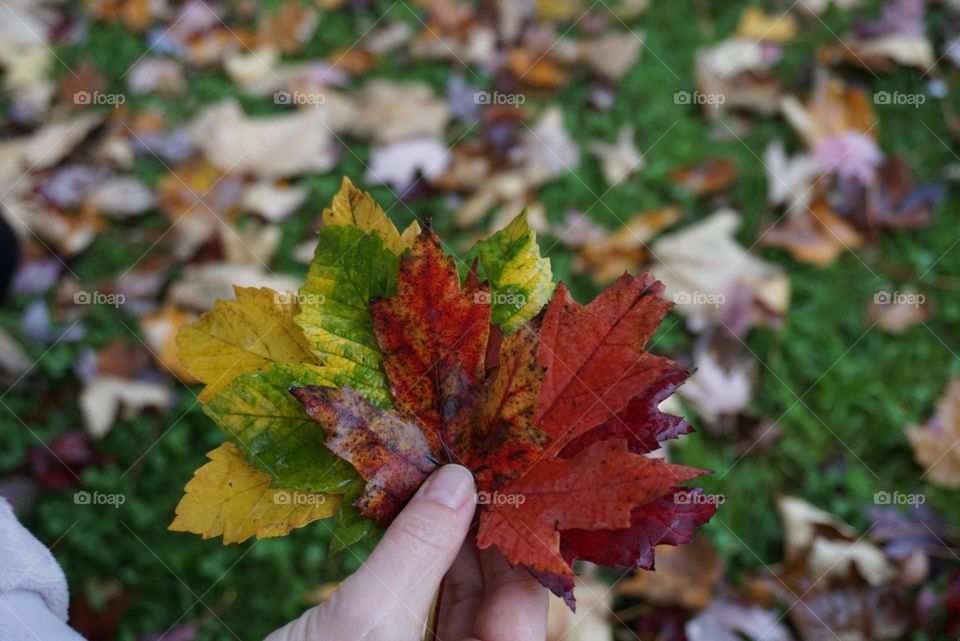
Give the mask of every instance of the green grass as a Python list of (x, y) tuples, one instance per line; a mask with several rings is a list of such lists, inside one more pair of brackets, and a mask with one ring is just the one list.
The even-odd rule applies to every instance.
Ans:
[[(773, 420), (782, 438), (773, 449), (740, 457), (733, 443), (702, 429), (672, 447), (676, 460), (715, 471), (703, 484), (728, 498), (707, 530), (723, 554), (734, 580), (781, 559), (781, 528), (773, 503), (781, 492), (800, 496), (862, 528), (867, 525), (862, 510), (878, 490), (925, 493), (928, 503), (957, 526), (956, 495), (923, 483), (903, 433), (904, 426), (926, 420), (949, 375), (958, 373), (960, 300), (944, 278), (960, 276), (960, 253), (955, 249), (957, 194), (953, 188), (931, 228), (887, 234), (878, 244), (821, 269), (800, 264), (777, 250), (762, 250), (762, 256), (786, 267), (794, 297), (782, 329), (753, 331), (746, 343), (762, 362), (751, 414)], [(123, 507), (74, 506), (71, 492), (44, 494), (26, 523), (55, 550), (75, 594), (90, 592), (88, 579), (117, 579), (138, 597), (120, 623), (119, 640), (132, 641), (145, 632), (164, 629), (182, 616), (207, 618), (200, 639), (257, 639), (301, 612), (301, 598), (320, 583), (341, 577), (357, 566), (366, 551), (326, 558), (327, 525), (317, 522), (284, 539), (224, 547), (218, 541), (165, 531), (186, 480), (222, 438), (200, 411), (192, 393), (180, 386), (180, 402), (162, 420), (148, 414), (120, 424), (98, 445), (116, 460), (110, 467), (84, 472), (84, 487), (127, 496)], [(770, 140), (780, 137), (796, 149), (800, 143), (781, 118), (759, 118), (743, 140), (711, 140), (710, 124), (695, 106), (679, 107), (672, 102), (675, 91), (694, 91), (693, 50), (730, 34), (744, 3), (658, 2), (629, 26), (645, 33), (647, 47), (638, 66), (620, 83), (616, 104), (606, 113), (585, 107), (588, 86), (579, 77), (555, 96), (578, 143), (614, 139), (621, 125), (633, 124), (641, 151), (649, 152), (646, 170), (628, 183), (608, 191), (595, 158), (584, 153), (580, 170), (543, 187), (540, 196), (550, 219), (559, 222), (570, 207), (589, 211), (592, 218), (612, 228), (637, 212), (675, 202), (684, 206), (684, 224), (703, 218), (722, 203), (737, 207), (745, 219), (738, 238), (750, 246), (764, 224), (779, 214), (765, 205), (766, 179), (758, 158)], [(2, 398), (10, 412), (0, 406), (0, 474), (19, 470), (28, 450), (79, 424), (72, 367), (85, 345), (61, 343), (45, 354), (43, 346), (27, 345), (40, 370)], [(940, 178), (946, 165), (959, 162), (937, 99), (919, 107), (878, 107), (880, 142), (886, 152), (903, 154), (922, 180)], [(302, 275), (305, 270), (288, 256), (305, 237), (344, 174), (360, 179), (370, 150), (351, 139), (352, 150), (332, 174), (299, 178), (311, 195), (298, 216), (284, 225), (283, 244), (273, 267)], [(933, 318), (898, 338), (870, 328), (862, 310), (879, 288), (898, 288), (912, 282), (937, 308)], [(92, 25), (89, 38), (60, 52), (71, 67), (86, 57), (120, 88), (120, 75), (148, 49), (142, 39), (114, 26)], [(741, 173), (735, 187), (717, 201), (691, 198), (666, 179), (668, 171), (716, 156), (734, 159)], [(809, 21), (776, 70), (787, 86), (800, 86), (818, 45), (836, 43), (831, 32), (842, 34), (852, 16), (831, 8), (822, 23)], [(86, 286), (124, 270), (146, 247), (126, 243), (123, 225), (104, 233), (87, 253), (70, 264)], [(185, 121), (203, 105), (236, 95), (236, 89), (222, 72), (191, 72), (186, 98), (136, 98), (131, 108), (162, 107), (174, 121)], [(304, 55), (320, 56), (350, 44), (377, 16), (374, 10), (365, 17), (338, 11), (327, 16)], [(387, 188), (376, 188), (374, 194), (400, 224), (430, 214), (441, 233), (452, 233), (449, 205), (440, 196), (400, 205)], [(441, 92), (452, 69), (440, 63), (409, 64), (389, 56), (363, 76), (426, 80)], [(902, 70), (876, 79), (866, 72), (844, 69), (842, 75), (873, 90), (921, 92), (924, 82), (914, 70)], [(118, 337), (136, 340), (108, 309), (94, 309), (85, 322), (90, 331), (83, 344), (99, 347)], [(670, 317), (656, 340), (658, 351), (687, 358), (692, 344), (680, 317)], [(588, 278), (570, 273), (571, 256), (562, 246), (551, 248), (555, 271), (584, 302), (597, 292)], [(0, 325), (15, 333), (19, 314), (30, 301), (19, 299), (0, 318)], [(136, 172), (153, 184), (165, 171), (158, 162), (141, 161)], [(250, 114), (275, 110), (268, 101), (239, 97)], [(391, 16), (412, 21), (409, 10), (398, 4)], [(164, 225), (157, 215), (135, 224)], [(124, 320), (135, 331), (135, 319)]]

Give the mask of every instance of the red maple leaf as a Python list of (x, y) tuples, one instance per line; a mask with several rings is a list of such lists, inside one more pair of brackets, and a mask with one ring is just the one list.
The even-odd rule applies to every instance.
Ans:
[(690, 373), (669, 359), (650, 354), (644, 347), (671, 305), (662, 298), (663, 286), (650, 275), (624, 276), (587, 306), (577, 304), (562, 284), (543, 315), (506, 337), (490, 325), (489, 287), (471, 272), (461, 286), (454, 261), (443, 253), (437, 235), (426, 229), (402, 260), (396, 296), (371, 302), (374, 326), (396, 407), (389, 411), (372, 406), (350, 388), (334, 389), (314, 386), (290, 390), (326, 432), (327, 447), (354, 465), (367, 484), (356, 504), (361, 514), (387, 525), (435, 467), (450, 462), (462, 464), (475, 474), (478, 493), (478, 547), (496, 546), (510, 563), (526, 566), (541, 582), (573, 605), (573, 560), (582, 559), (606, 565), (652, 568), (655, 544), (683, 544), (716, 510), (700, 490), (678, 486), (704, 472), (647, 456), (662, 440), (682, 435), (691, 429), (682, 419), (661, 413), (657, 407)]

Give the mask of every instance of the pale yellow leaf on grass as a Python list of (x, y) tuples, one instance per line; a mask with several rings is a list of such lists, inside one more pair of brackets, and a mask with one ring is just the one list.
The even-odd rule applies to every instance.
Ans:
[(926, 471), (920, 478), (941, 487), (952, 489), (960, 488), (960, 378), (954, 377), (949, 381), (946, 391), (937, 403), (936, 412), (926, 425), (911, 425), (906, 431), (916, 462), (924, 467)]
[(249, 288), (235, 287), (236, 300), (218, 300), (211, 309), (196, 322), (181, 328), (177, 337), (180, 361), (191, 375), (207, 384), (200, 396), (200, 401), (207, 401), (241, 374), (263, 368), (273, 362), (288, 363), (317, 363), (298, 325), (293, 322), (293, 317), (301, 312), (295, 293), (277, 292), (268, 288)]
[(342, 496), (270, 488), (271, 477), (250, 465), (237, 447), (230, 443), (225, 443), (207, 454), (211, 461), (199, 469), (185, 487), (185, 493), (176, 509), (176, 517), (168, 529), (172, 531), (199, 533), (204, 539), (222, 535), (224, 544), (241, 542), (253, 536), (260, 538), (285, 536), (293, 529), (336, 514), (341, 502)]
[(741, 38), (760, 41), (786, 43), (792, 40), (796, 37), (798, 26), (796, 18), (788, 12), (781, 15), (767, 14), (759, 7), (752, 6), (745, 9), (741, 15), (737, 27), (737, 35)]
[(385, 246), (395, 254), (399, 255), (410, 246), (420, 232), (420, 225), (416, 222), (411, 223), (402, 234), (398, 230), (383, 210), (368, 193), (356, 188), (348, 178), (344, 176), (341, 188), (332, 200), (331, 207), (324, 210), (322, 216), (324, 224), (333, 225), (346, 225), (358, 227), (367, 233), (376, 233), (383, 241)]

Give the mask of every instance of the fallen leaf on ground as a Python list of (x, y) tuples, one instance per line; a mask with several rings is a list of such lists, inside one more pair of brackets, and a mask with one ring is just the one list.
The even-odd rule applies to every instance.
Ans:
[(634, 30), (628, 32), (607, 34), (596, 39), (580, 43), (580, 57), (591, 69), (612, 81), (616, 81), (623, 77), (634, 65), (641, 52), (643, 44), (643, 34)]
[(933, 46), (925, 34), (926, 3), (918, 0), (893, 0), (882, 4), (879, 18), (875, 20), (861, 18), (855, 22), (852, 33), (846, 35), (840, 45), (823, 47), (819, 53), (820, 60), (841, 61), (860, 66), (871, 72), (889, 72), (897, 65), (916, 67), (924, 73), (929, 73), (936, 63), (933, 54)]
[(422, 176), (429, 183), (440, 177), (446, 170), (450, 162), (449, 150), (447, 145), (439, 140), (427, 138), (406, 139), (389, 145), (372, 148), (370, 164), (364, 177), (371, 184), (389, 184), (402, 198), (415, 183), (418, 176)]
[(23, 169), (29, 168), (30, 171), (39, 171), (53, 167), (73, 152), (76, 147), (97, 127), (103, 122), (103, 115), (95, 113), (84, 113), (66, 121), (49, 123), (31, 135), (22, 151), (22, 159)]
[(823, 172), (833, 172), (842, 178), (858, 180), (863, 184), (872, 183), (875, 178), (876, 169), (883, 160), (883, 155), (877, 144), (877, 119), (872, 107), (870, 98), (864, 89), (851, 86), (821, 67), (815, 71), (813, 90), (805, 103), (792, 95), (785, 96), (780, 103), (780, 109), (785, 118), (805, 141), (809, 150), (820, 160)]
[(668, 176), (671, 181), (683, 187), (695, 195), (700, 196), (725, 192), (732, 186), (737, 177), (737, 167), (732, 160), (721, 159), (709, 159), (693, 167), (678, 169), (670, 172)]
[(862, 40), (846, 40), (840, 45), (824, 47), (819, 53), (820, 60), (831, 62), (840, 61), (859, 66), (873, 73), (888, 73), (901, 66), (911, 66), (925, 73), (929, 72), (936, 63), (932, 44), (925, 35), (890, 34)]
[(787, 609), (787, 613), (803, 641), (823, 641), (837, 637), (858, 641), (897, 637), (906, 631), (911, 616), (895, 582), (900, 578), (899, 570), (883, 551), (842, 520), (796, 497), (784, 496), (776, 503), (782, 520), (785, 539), (785, 564), (774, 576), (761, 580)]
[(865, 510), (872, 523), (870, 530), (870, 539), (880, 544), (885, 554), (901, 565), (901, 581), (908, 585), (922, 584), (929, 576), (933, 561), (937, 558), (946, 558), (952, 555), (951, 548), (956, 546), (956, 538), (942, 517), (927, 504), (916, 504), (905, 512), (897, 505), (870, 505)]
[(768, 69), (780, 59), (780, 47), (773, 43), (764, 43), (742, 38), (730, 38), (714, 45), (697, 49), (695, 56), (695, 73), (699, 94), (679, 93), (673, 99), (681, 104), (694, 104), (693, 98), (697, 97), (702, 109), (709, 117), (716, 118), (727, 110), (736, 109), (748, 109), (763, 114), (774, 114), (783, 89), (775, 76)]
[(778, 315), (785, 314), (789, 301), (789, 280), (781, 268), (749, 253), (737, 243), (734, 237), (740, 222), (739, 216), (731, 210), (720, 210), (706, 219), (678, 231), (661, 236), (652, 244), (653, 272), (666, 284), (668, 297), (676, 303), (678, 311), (688, 317), (693, 325), (701, 327), (706, 323), (721, 316), (723, 304), (736, 283), (748, 288), (757, 302)]
[(309, 195), (305, 188), (277, 184), (271, 181), (261, 181), (248, 186), (244, 192), (241, 202), (242, 207), (259, 215), (268, 221), (276, 223), (286, 219), (296, 211)]
[(257, 31), (258, 45), (262, 47), (272, 47), (286, 54), (295, 54), (309, 41), (320, 21), (320, 16), (316, 7), (302, 4), (295, 1), (285, 1), (277, 8), (266, 11), (259, 22)]
[(278, 292), (292, 292), (296, 290), (297, 284), (296, 280), (286, 275), (265, 273), (262, 266), (239, 265), (222, 262), (214, 262), (186, 266), (179, 279), (170, 287), (167, 301), (188, 310), (206, 311), (219, 299), (233, 299), (235, 286), (250, 288), (268, 288)]
[(889, 292), (879, 292), (868, 305), (866, 314), (867, 320), (889, 334), (897, 336), (902, 335), (912, 327), (927, 320), (933, 313), (932, 304), (928, 303), (914, 288), (906, 287), (901, 291), (895, 292), (895, 297)]
[(55, 58), (49, 40), (50, 34), (48, 8), (44, 3), (24, 2), (7, 2), (0, 9), (0, 63), (4, 70), (3, 86), (11, 101), (11, 111), (20, 114), (28, 120), (36, 119), (46, 111), (55, 90), (50, 74)]
[(26, 458), (32, 478), (46, 489), (60, 490), (81, 485), (80, 475), (85, 468), (93, 466), (103, 467), (111, 460), (106, 455), (93, 449), (89, 436), (84, 430), (76, 429), (61, 434), (46, 443), (39, 444), (28, 452)]
[(914, 458), (926, 470), (923, 476), (938, 486), (954, 489), (960, 487), (960, 409), (960, 378), (953, 378), (948, 382), (945, 392), (938, 402), (935, 414), (925, 425), (913, 425), (907, 428), (906, 434), (913, 450)]
[(891, 228), (914, 229), (924, 227), (932, 222), (934, 209), (945, 198), (946, 186), (942, 183), (936, 182), (920, 184), (901, 156), (891, 156), (878, 167), (876, 183), (861, 190), (851, 190), (852, 194), (845, 199), (847, 207), (851, 208), (857, 225), (873, 235), (877, 230)]
[(200, 382), (190, 374), (181, 362), (178, 355), (179, 349), (176, 344), (176, 337), (181, 327), (189, 324), (196, 320), (196, 316), (178, 309), (174, 306), (166, 305), (160, 309), (141, 318), (140, 325), (144, 334), (144, 340), (150, 347), (151, 353), (161, 366), (178, 378), (182, 382), (190, 384)]
[[(669, 206), (658, 210), (641, 213), (627, 221), (623, 227), (611, 233), (602, 227), (589, 227), (589, 223), (578, 221), (573, 222), (570, 228), (562, 232), (561, 241), (569, 244), (579, 243), (580, 250), (574, 263), (574, 270), (590, 273), (596, 283), (609, 283), (624, 273), (634, 272), (647, 261), (648, 245), (654, 236), (680, 219), (682, 212), (678, 207)], [(578, 238), (581, 229), (584, 230), (583, 240)]]
[(636, 572), (617, 583), (615, 590), (618, 595), (642, 598), (658, 606), (677, 606), (694, 611), (704, 609), (713, 599), (716, 586), (724, 570), (723, 563), (707, 539), (697, 537), (689, 544), (681, 547), (659, 546), (656, 551), (657, 564), (655, 572)]
[(119, 413), (123, 420), (130, 420), (142, 410), (149, 408), (165, 411), (172, 402), (172, 394), (166, 382), (152, 382), (132, 380), (111, 376), (94, 378), (86, 384), (79, 398), (79, 403), (88, 432), (95, 438), (102, 438), (110, 431)]
[(853, 528), (838, 518), (797, 497), (783, 496), (776, 502), (784, 528), (786, 557), (788, 561), (805, 563), (807, 573), (813, 578), (822, 577), (843, 578), (850, 577), (856, 568), (856, 576), (873, 586), (885, 584), (897, 575), (894, 567), (879, 548), (869, 541), (858, 535)]
[(755, 641), (792, 641), (793, 637), (788, 628), (780, 622), (781, 618), (774, 612), (763, 609), (756, 605), (743, 604), (726, 598), (717, 598), (708, 607), (686, 623), (684, 630), (689, 641), (740, 641), (745, 638)]
[(279, 226), (263, 222), (259, 219), (246, 220), (242, 225), (222, 221), (218, 227), (220, 242), (225, 261), (233, 265), (246, 265), (267, 269), (280, 245), (282, 237), (282, 232)]
[(565, 128), (563, 122), (563, 114), (559, 107), (550, 106), (541, 116), (534, 126), (525, 130), (520, 145), (514, 150), (514, 160), (520, 164), (525, 178), (530, 184), (535, 185), (555, 177), (577, 169), (580, 161), (580, 151)]
[(607, 182), (611, 187), (617, 185), (636, 172), (642, 170), (645, 165), (643, 155), (638, 151), (634, 142), (634, 129), (630, 126), (625, 126), (620, 129), (615, 143), (610, 143), (595, 141), (591, 143), (590, 148), (600, 161), (603, 173)]
[(437, 98), (429, 85), (420, 83), (401, 83), (384, 80), (374, 80), (365, 85), (358, 96), (359, 111), (352, 114), (351, 130), (356, 134), (371, 139), (376, 143), (387, 145), (411, 138), (423, 138), (442, 140), (449, 115), (449, 108), (444, 100)]
[(737, 36), (742, 38), (786, 43), (794, 39), (798, 28), (797, 21), (793, 14), (788, 12), (781, 14), (777, 12), (772, 15), (766, 14), (760, 7), (750, 6), (743, 10), (737, 25)]
[(128, 88), (135, 93), (158, 93), (164, 95), (173, 95), (181, 92), (186, 85), (183, 66), (175, 60), (167, 58), (155, 57), (147, 57), (138, 61), (130, 70), (126, 80)]
[(694, 364), (697, 369), (679, 393), (686, 400), (693, 404), (700, 415), (709, 423), (716, 423), (721, 417), (736, 415), (745, 409), (753, 398), (755, 373), (755, 366), (751, 360), (739, 359), (729, 364), (721, 364), (716, 354), (704, 348), (695, 354)]
[(790, 253), (795, 259), (822, 267), (832, 263), (845, 252), (858, 248), (863, 242), (863, 237), (851, 224), (837, 214), (824, 199), (819, 199), (808, 207), (794, 210), (787, 215), (786, 222), (766, 230), (760, 240), (764, 244), (782, 248)]
[(348, 109), (342, 100), (335, 100), (331, 94), (326, 101), (316, 107), (280, 115), (253, 117), (247, 116), (237, 102), (228, 101), (210, 106), (196, 116), (191, 126), (192, 139), (207, 161), (222, 171), (237, 174), (250, 174), (261, 177), (282, 177), (311, 172), (325, 173), (334, 167), (337, 156), (337, 143), (333, 132), (342, 131)]
[(774, 205), (786, 205), (788, 212), (806, 208), (814, 197), (814, 184), (823, 173), (819, 159), (808, 153), (800, 153), (788, 158), (783, 141), (778, 139), (771, 142), (765, 150), (763, 159), (768, 183), (767, 202)]
[(0, 330), (0, 367), (5, 375), (19, 376), (24, 375), (31, 369), (33, 362), (26, 354), (23, 349), (11, 335), (5, 331)]
[(202, 160), (194, 160), (174, 167), (161, 179), (157, 188), (157, 206), (170, 218), (171, 232), (176, 241), (174, 245), (174, 254), (183, 259), (191, 256), (214, 234), (222, 220), (226, 220), (235, 209), (243, 193), (243, 185), (240, 179), (227, 176), (213, 165)]
[(135, 178), (130, 176), (121, 176), (108, 179), (93, 189), (88, 198), (86, 204), (99, 214), (120, 218), (140, 215), (153, 208), (156, 203), (156, 198), (152, 190)]

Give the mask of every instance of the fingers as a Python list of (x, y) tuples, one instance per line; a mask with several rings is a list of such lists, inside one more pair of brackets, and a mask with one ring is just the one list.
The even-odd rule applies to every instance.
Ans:
[(343, 582), (329, 601), (307, 612), (297, 620), (269, 636), (267, 641), (354, 641), (361, 638), (374, 638), (380, 641), (420, 641), (433, 598), (443, 577), (453, 562), (469, 528), (475, 507), (474, 481), (468, 469), (455, 465), (446, 465), (432, 475), (388, 528), (381, 541), (362, 567)]
[(484, 598), (484, 587), (477, 550), (472, 537), (468, 537), (444, 579), (438, 637), (440, 641), (459, 641), (471, 635), (477, 612)]
[(486, 596), (477, 614), (473, 635), (485, 641), (543, 641), (546, 637), (548, 596), (546, 591), (523, 567), (511, 568), (497, 549), (489, 548), (479, 552), (480, 564), (483, 576)]
[(469, 527), (475, 507), (473, 476), (467, 469), (457, 465), (447, 465), (432, 475), (390, 526), (379, 544), (361, 568), (343, 583), (338, 591), (340, 601), (367, 624), (375, 621), (388, 603), (391, 611), (382, 615), (380, 623), (393, 634), (398, 628), (416, 629), (415, 639), (419, 635), (441, 581), (459, 551)]

